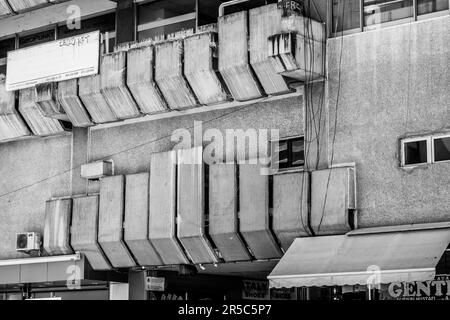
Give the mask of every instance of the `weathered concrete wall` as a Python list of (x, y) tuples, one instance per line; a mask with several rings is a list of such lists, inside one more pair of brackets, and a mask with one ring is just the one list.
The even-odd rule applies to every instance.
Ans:
[(25, 257), (26, 255), (15, 253), (15, 234), (21, 232), (37, 232), (44, 233), (44, 226), (46, 202), (53, 196), (65, 196), (70, 195), (70, 175), (67, 171), (71, 165), (71, 135), (65, 135), (49, 138), (43, 138), (12, 142), (0, 145), (0, 259), (20, 257)]
[[(333, 39), (328, 42), (329, 86), (329, 158), (334, 154), (334, 163), (356, 162), (358, 222), (359, 227), (442, 221), (450, 221), (450, 163), (433, 164), (410, 170), (399, 168), (399, 138), (406, 135), (450, 130), (449, 86), (450, 76), (450, 16), (403, 25)], [(333, 152), (333, 143), (337, 104), (337, 129)], [(341, 55), (341, 42), (343, 46), (339, 85), (339, 62)], [(339, 94), (339, 104), (335, 103)]]

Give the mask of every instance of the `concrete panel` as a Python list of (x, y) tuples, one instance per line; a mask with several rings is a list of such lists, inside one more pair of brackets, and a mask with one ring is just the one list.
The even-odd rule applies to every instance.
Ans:
[(171, 109), (176, 110), (190, 108), (194, 107), (198, 105), (196, 98), (185, 78), (183, 72), (184, 47), (182, 40), (175, 40), (157, 44), (155, 47), (155, 55), (156, 59), (155, 70), (155, 79), (170, 108)]
[(56, 119), (67, 121), (69, 121), (69, 118), (65, 111), (62, 107), (58, 99), (58, 83), (45, 83), (36, 85), (35, 89), (36, 93), (36, 104), (42, 111), (45, 116)]
[(132, 267), (136, 265), (124, 241), (124, 233), (123, 226), (125, 197), (124, 196), (125, 188), (124, 184), (125, 180), (124, 176), (113, 176), (100, 179), (100, 192), (99, 215), (99, 230), (98, 241), (112, 265), (118, 268)]
[(218, 261), (211, 245), (206, 237), (205, 222), (206, 217), (204, 207), (204, 178), (203, 151), (202, 146), (191, 149), (178, 150), (178, 178), (177, 183), (178, 203), (178, 226), (177, 235), (191, 260), (195, 263), (210, 263)]
[(35, 88), (20, 90), (19, 95), (19, 110), (23, 117), (34, 134), (40, 136), (44, 136), (51, 135), (63, 132), (64, 130), (59, 121), (58, 120), (46, 117), (40, 108), (36, 105), (35, 98), (36, 100)]
[(127, 59), (125, 51), (122, 51), (104, 55), (101, 61), (101, 70), (100, 74), (101, 78), (101, 92), (110, 107), (116, 116), (120, 119), (124, 119), (138, 117), (140, 114), (138, 107), (126, 85), (126, 78), (127, 74), (126, 67)]
[(239, 223), (237, 210), (238, 204), (237, 168), (235, 163), (228, 163), (226, 164), (215, 164), (210, 166), (209, 179), (209, 234), (220, 252), (224, 260), (228, 262), (233, 261), (250, 260), (251, 257), (239, 234)]
[(273, 214), (273, 230), (283, 249), (286, 251), (295, 239), (295, 238), (305, 236), (311, 236), (311, 232), (309, 228), (308, 207), (310, 182), (308, 172), (298, 172), (294, 173), (289, 173), (273, 175), (273, 199), (274, 203)]
[(352, 229), (354, 223), (353, 216), (349, 214), (349, 209), (355, 209), (355, 172), (353, 168), (333, 168), (331, 169), (313, 171), (311, 175), (311, 226), (316, 235), (331, 235), (344, 234)]
[(240, 206), (239, 219), (240, 217), (240, 231), (244, 239), (254, 255), (258, 259), (278, 258), (282, 255), (281, 251), (276, 242), (270, 229), (269, 198), (269, 176), (261, 174), (261, 165), (245, 164), (239, 165), (239, 184)]
[(220, 17), (218, 21), (219, 27), (219, 70), (234, 98), (239, 101), (244, 101), (262, 97), (262, 91), (249, 65), (248, 48), (248, 13), (246, 11)]
[(66, 199), (64, 200), (51, 200), (46, 203), (46, 210), (44, 230), (43, 243), (44, 250), (50, 255), (63, 255), (73, 253), (73, 251), (70, 245), (70, 228), (72, 213), (72, 199)]
[(127, 84), (140, 109), (143, 113), (150, 114), (164, 111), (169, 109), (155, 81), (154, 69), (155, 67), (155, 61), (154, 46), (146, 46), (144, 47), (130, 49), (127, 54)]
[(207, 105), (220, 103), (229, 100), (227, 90), (222, 83), (215, 70), (217, 61), (214, 57), (217, 46), (217, 33), (213, 32), (207, 32), (190, 36), (184, 40), (184, 52), (185, 56), (184, 61), (184, 73), (189, 83), (199, 100), (200, 104)]
[(9, 0), (11, 7), (14, 12), (22, 12), (30, 10), (36, 7), (42, 6), (47, 4), (50, 2), (47, 0)]
[(89, 196), (73, 199), (73, 212), (71, 232), (71, 244), (73, 249), (84, 254), (94, 270), (109, 270), (111, 267), (98, 242), (99, 196)]
[(20, 266), (15, 265), (17, 266), (5, 266), (0, 268), (0, 284), (15, 284), (20, 283)]
[(20, 265), (20, 283), (32, 283), (47, 282), (48, 267), (48, 263), (40, 263), (36, 264)]
[(277, 4), (272, 4), (256, 8), (249, 11), (250, 33), (250, 62), (262, 86), (267, 94), (280, 94), (290, 91), (285, 80), (279, 73), (285, 70), (284, 65), (278, 57), (273, 57), (269, 56), (269, 44), (268, 40), (270, 36), (281, 33), (281, 22), (283, 11)]
[(5, 81), (0, 81), (0, 141), (7, 140), (30, 135), (31, 134), (27, 127), (25, 123), (18, 112), (15, 107), (15, 92), (10, 92), (6, 91)]
[(126, 243), (139, 264), (144, 266), (161, 265), (162, 261), (149, 239), (149, 173), (140, 173), (126, 176), (125, 224), (124, 237)]
[(84, 105), (88, 111), (92, 119), (96, 123), (101, 123), (110, 122), (118, 120), (118, 117), (114, 113), (108, 104), (101, 92), (101, 79), (100, 75), (96, 75), (87, 77), (79, 78), (79, 96)]
[[(61, 262), (57, 262), (47, 263), (47, 282), (58, 281), (67, 281), (75, 275), (79, 276), (81, 280), (86, 278), (85, 269), (85, 261), (82, 257), (82, 260), (74, 261)], [(75, 267), (79, 267), (79, 273), (75, 268)]]
[(164, 264), (185, 264), (189, 263), (176, 237), (176, 155), (175, 151), (160, 153), (153, 153), (151, 156), (150, 180), (149, 229), (149, 235), (152, 243), (159, 254)]
[(0, 16), (5, 16), (13, 13), (11, 9), (6, 0), (0, 0)]
[(71, 80), (65, 81), (58, 83), (58, 100), (68, 117), (74, 126), (79, 127), (85, 127), (93, 125), (91, 119), (78, 95), (78, 79)]

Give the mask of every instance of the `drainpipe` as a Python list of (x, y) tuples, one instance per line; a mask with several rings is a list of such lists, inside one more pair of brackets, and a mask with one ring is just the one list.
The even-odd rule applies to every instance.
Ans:
[(229, 1), (222, 3), (219, 7), (219, 17), (222, 17), (224, 14), (224, 10), (226, 7), (241, 3), (250, 1), (248, 0), (231, 0), (233, 1)]

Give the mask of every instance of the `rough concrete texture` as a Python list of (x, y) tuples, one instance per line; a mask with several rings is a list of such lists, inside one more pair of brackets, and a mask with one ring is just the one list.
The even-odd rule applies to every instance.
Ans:
[(1, 259), (20, 257), (26, 257), (27, 255), (15, 252), (15, 234), (21, 232), (44, 232), (44, 225), (46, 202), (53, 196), (66, 196), (70, 194), (70, 174), (67, 169), (71, 167), (71, 135), (66, 135), (51, 138), (17, 141), (0, 145), (0, 243), (0, 255)]
[[(336, 109), (338, 104), (336, 135), (334, 146), (334, 163), (356, 162), (358, 223), (359, 228), (375, 226), (446, 221), (450, 220), (450, 163), (431, 164), (408, 170), (399, 167), (399, 139), (405, 136), (450, 130), (449, 87), (450, 75), (450, 16), (427, 20), (333, 39), (328, 42), (329, 74), (329, 93), (330, 125), (329, 138), (331, 151), (333, 146)], [(339, 66), (341, 42), (343, 46), (339, 80)], [(339, 92), (339, 104), (335, 103)]]

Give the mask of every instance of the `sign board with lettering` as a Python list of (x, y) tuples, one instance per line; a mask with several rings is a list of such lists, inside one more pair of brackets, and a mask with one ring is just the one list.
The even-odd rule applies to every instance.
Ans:
[(63, 39), (50, 42), (26, 48), (8, 52), (7, 63), (6, 90), (10, 91), (33, 87), (37, 84), (51, 82), (62, 81), (91, 75), (98, 74), (99, 70), (100, 38), (100, 32), (94, 32)]
[(146, 280), (146, 289), (147, 291), (151, 291), (164, 292), (166, 288), (166, 285), (165, 278), (159, 277), (147, 277)]
[(269, 300), (270, 293), (269, 290), (269, 282), (267, 281), (251, 280), (243, 280), (243, 294), (242, 298), (244, 299), (255, 300)]
[(435, 277), (435, 279), (431, 281), (415, 282), (405, 282), (391, 283), (381, 290), (380, 295), (380, 300), (450, 300), (450, 275), (440, 275)]

